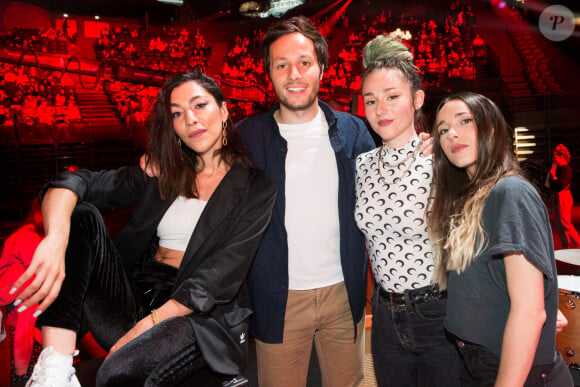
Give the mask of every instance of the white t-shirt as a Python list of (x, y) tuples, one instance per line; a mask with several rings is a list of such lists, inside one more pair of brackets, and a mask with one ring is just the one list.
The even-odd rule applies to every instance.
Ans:
[(314, 289), (338, 283), (344, 280), (341, 266), (338, 203), (338, 173), (334, 151), (331, 146), (328, 131), (328, 124), (320, 108), (317, 116), (310, 122), (302, 124), (278, 124), (282, 136), (287, 142), (285, 196), (286, 200), (285, 217), (285, 225), (288, 237), (289, 271), (289, 289), (296, 290)]

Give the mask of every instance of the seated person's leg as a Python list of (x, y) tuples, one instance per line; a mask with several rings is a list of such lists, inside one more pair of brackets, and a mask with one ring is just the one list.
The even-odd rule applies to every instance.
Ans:
[(205, 364), (195, 339), (192, 323), (189, 317), (185, 316), (168, 319), (158, 324), (124, 346), (108, 358), (101, 367), (97, 375), (97, 386), (131, 386), (135, 385), (156, 386), (175, 386), (187, 378), (188, 382), (195, 381), (195, 385), (212, 386), (221, 386), (222, 381), (231, 379), (233, 376), (224, 376), (212, 373)]
[(83, 203), (77, 206), (72, 216), (69, 243), (66, 254), (66, 276), (57, 300), (38, 318), (38, 326), (63, 328), (78, 333), (81, 328), (81, 321), (85, 322), (98, 343), (107, 350), (140, 319), (147, 313), (140, 304), (135, 293), (101, 215), (93, 205)]
[(77, 339), (82, 336), (81, 323), (85, 321), (99, 344), (107, 350), (146, 313), (139, 303), (126, 273), (121, 259), (109, 235), (103, 219), (97, 209), (89, 204), (81, 203), (75, 209), (71, 218), (71, 230), (65, 260), (65, 268), (66, 274), (59, 295), (53, 304), (38, 318), (37, 323), (42, 329), (44, 349), (33, 372), (31, 386), (55, 383), (59, 385), (76, 386), (78, 382), (72, 367), (72, 355)]

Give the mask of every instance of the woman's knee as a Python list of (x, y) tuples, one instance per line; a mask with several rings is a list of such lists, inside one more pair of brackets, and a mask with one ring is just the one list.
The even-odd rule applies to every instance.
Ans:
[(102, 216), (98, 209), (90, 203), (83, 202), (76, 205), (71, 217), (71, 232), (76, 229), (82, 229), (82, 232), (92, 234), (96, 234), (106, 229), (106, 225)]
[(79, 203), (75, 208), (72, 214), (71, 219), (69, 242), (67, 250), (67, 263), (70, 256), (76, 261), (79, 257), (87, 254), (94, 255), (101, 253), (100, 249), (106, 248), (107, 246), (112, 245), (111, 238), (103, 218), (98, 209), (90, 203)]
[(135, 353), (122, 356), (115, 354), (104, 362), (99, 369), (96, 378), (96, 387), (105, 386), (109, 387), (120, 386), (125, 387), (143, 385), (148, 375), (149, 371), (145, 369), (140, 361), (139, 355)]

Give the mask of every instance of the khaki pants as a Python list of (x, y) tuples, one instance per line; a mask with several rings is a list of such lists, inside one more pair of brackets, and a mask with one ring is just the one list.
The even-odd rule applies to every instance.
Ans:
[(357, 336), (354, 340), (354, 329), (345, 284), (343, 282), (327, 287), (310, 290), (289, 291), (286, 310), (283, 343), (269, 344), (256, 340), (259, 387), (295, 387), (306, 386), (308, 370), (313, 339), (319, 361), (323, 387), (343, 387), (361, 386), (363, 381), (364, 351), (364, 317), (357, 325)]

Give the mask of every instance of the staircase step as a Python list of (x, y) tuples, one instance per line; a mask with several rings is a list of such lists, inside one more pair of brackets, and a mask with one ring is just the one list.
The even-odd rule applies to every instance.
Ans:
[(111, 106), (96, 106), (98, 107), (92, 106), (82, 106), (78, 108), (82, 113), (87, 114), (91, 112), (100, 113), (106, 112), (110, 113), (115, 114), (115, 109)]
[(89, 120), (86, 121), (88, 126), (93, 127), (104, 126), (108, 126), (112, 124), (121, 127), (120, 120), (115, 117), (109, 117), (105, 118), (96, 118)]
[(114, 110), (114, 108), (113, 106), (109, 104), (105, 105), (106, 104), (100, 105), (96, 105), (93, 104), (89, 105), (79, 106), (79, 109), (82, 110), (107, 110)]
[(104, 98), (97, 98), (99, 99), (93, 98), (79, 98), (78, 101), (80, 105), (111, 105), (111, 103), (108, 99)]
[(521, 83), (508, 83), (506, 84), (506, 88), (510, 90), (527, 89), (529, 90), (530, 88), (529, 84), (527, 82), (523, 83), (523, 82)]

